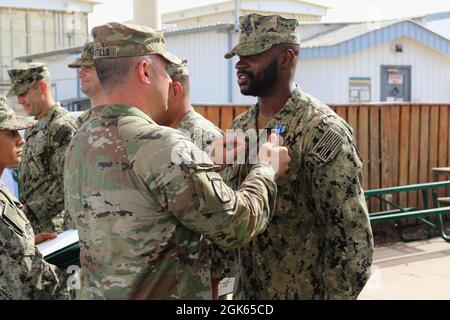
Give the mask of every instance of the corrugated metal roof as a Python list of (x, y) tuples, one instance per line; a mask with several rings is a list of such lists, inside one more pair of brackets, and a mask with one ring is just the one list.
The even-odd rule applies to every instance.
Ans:
[(56, 50), (52, 51), (43, 52), (29, 55), (22, 56), (15, 58), (17, 60), (21, 62), (31, 61), (36, 59), (45, 58), (58, 55), (65, 54), (80, 54), (85, 46), (76, 46), (78, 47), (73, 47), (69, 48)]
[(164, 31), (164, 36), (171, 36), (175, 35), (188, 34), (198, 32), (202, 32), (216, 30), (224, 29), (228, 30), (234, 28), (234, 25), (229, 23), (217, 23), (213, 24), (209, 24), (196, 26), (181, 28), (177, 28), (172, 30), (168, 30)]
[(301, 44), (301, 48), (311, 48), (329, 46), (335, 45), (345, 41), (347, 41), (370, 32), (381, 29), (396, 23), (400, 21), (380, 21), (378, 22), (371, 22), (350, 24), (322, 34), (315, 36), (311, 39), (305, 41)]
[(407, 36), (445, 54), (450, 55), (450, 40), (433, 32), (422, 25), (411, 20), (402, 20), (398, 21), (390, 21), (367, 23), (360, 23), (352, 24), (315, 36), (301, 44), (301, 59), (307, 59), (324, 58), (348, 55), (358, 51), (366, 49), (373, 46), (405, 36)]

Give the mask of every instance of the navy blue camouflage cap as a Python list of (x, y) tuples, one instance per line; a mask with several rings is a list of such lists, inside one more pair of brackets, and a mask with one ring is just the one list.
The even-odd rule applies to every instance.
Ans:
[(259, 54), (271, 49), (274, 45), (281, 44), (289, 44), (300, 45), (299, 24), (297, 20), (284, 18), (278, 15), (274, 15), (266, 16), (253, 13), (240, 17), (240, 28), (239, 43), (229, 52), (225, 55), (225, 59), (229, 59), (236, 55), (241, 56), (247, 56)]
[(42, 63), (30, 63), (22, 66), (16, 69), (7, 70), (11, 81), (11, 88), (7, 95), (9, 97), (15, 96), (19, 96), (26, 93), (28, 89), (32, 88), (37, 82), (41, 80), (45, 77), (49, 75), (47, 66)]
[(7, 106), (7, 102), (6, 97), (2, 94), (0, 94), (0, 131), (13, 130), (19, 130), (26, 129), (32, 126), (35, 123), (26, 119), (17, 117), (14, 111)]

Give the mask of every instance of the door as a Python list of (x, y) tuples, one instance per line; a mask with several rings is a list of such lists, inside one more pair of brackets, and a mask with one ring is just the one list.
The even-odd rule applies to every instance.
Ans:
[(381, 102), (411, 102), (411, 66), (381, 66)]

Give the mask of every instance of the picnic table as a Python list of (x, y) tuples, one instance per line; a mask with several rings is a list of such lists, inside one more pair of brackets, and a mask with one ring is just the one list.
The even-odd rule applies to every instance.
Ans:
[(438, 177), (440, 175), (444, 175), (446, 176), (450, 175), (450, 167), (436, 167), (431, 169), (435, 177)]
[[(433, 236), (433, 230), (437, 230), (439, 234), (445, 241), (450, 242), (450, 236), (446, 234), (442, 215), (450, 213), (450, 206), (441, 207), (438, 196), (438, 188), (450, 188), (450, 181), (441, 181), (437, 182), (425, 183), (401, 186), (370, 190), (364, 193), (367, 200), (371, 198), (378, 198), (382, 203), (386, 203), (391, 209), (384, 211), (370, 213), (369, 218), (372, 223), (388, 222), (392, 221), (396, 223), (397, 230), (402, 241), (408, 242), (423, 239), (418, 237), (409, 237), (405, 235), (404, 230), (406, 228), (405, 224), (401, 224), (403, 219), (417, 219), (428, 226), (428, 231), (427, 240)], [(404, 207), (385, 196), (403, 192), (419, 191), (421, 192), (424, 208), (420, 209), (412, 207)]]
[[(432, 170), (435, 182), (436, 181), (438, 181), (440, 176), (444, 176), (446, 177), (450, 176), (450, 167), (434, 167), (436, 168), (432, 168)], [(441, 204), (446, 205), (450, 205), (450, 197), (441, 197), (437, 199)]]

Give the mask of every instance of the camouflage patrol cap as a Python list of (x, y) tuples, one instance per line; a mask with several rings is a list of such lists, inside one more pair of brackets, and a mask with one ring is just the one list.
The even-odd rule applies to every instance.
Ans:
[(73, 68), (90, 67), (94, 66), (94, 49), (93, 42), (87, 42), (84, 47), (82, 52), (80, 58), (73, 62), (68, 65), (69, 68)]
[(180, 65), (174, 64), (169, 64), (167, 70), (168, 75), (171, 77), (178, 75), (187, 76), (189, 76), (187, 64), (187, 60), (182, 60), (182, 62)]
[(295, 19), (287, 19), (277, 15), (265, 16), (253, 13), (248, 15), (240, 17), (240, 32), (239, 43), (230, 52), (225, 55), (225, 59), (229, 59), (236, 55), (241, 56), (247, 56), (259, 54), (268, 50), (274, 45), (279, 44), (291, 44), (300, 45), (300, 39), (298, 30), (299, 22)]
[(17, 96), (21, 95), (27, 92), (27, 90), (31, 88), (39, 81), (49, 74), (48, 69), (46, 65), (41, 63), (31, 63), (23, 66), (17, 69), (8, 70), (8, 73), (11, 80), (11, 88), (7, 95), (8, 97)]
[(32, 126), (34, 123), (25, 119), (18, 118), (15, 113), (12, 109), (8, 108), (7, 103), (6, 97), (2, 94), (0, 94), (0, 131), (9, 130), (19, 130), (26, 129)]
[(94, 41), (94, 59), (99, 59), (138, 56), (152, 54), (159, 55), (165, 59), (170, 63), (179, 64), (183, 61), (167, 51), (164, 38), (162, 32), (160, 32), (148, 27), (129, 24), (112, 22), (101, 26), (96, 27), (92, 30), (92, 34)]

